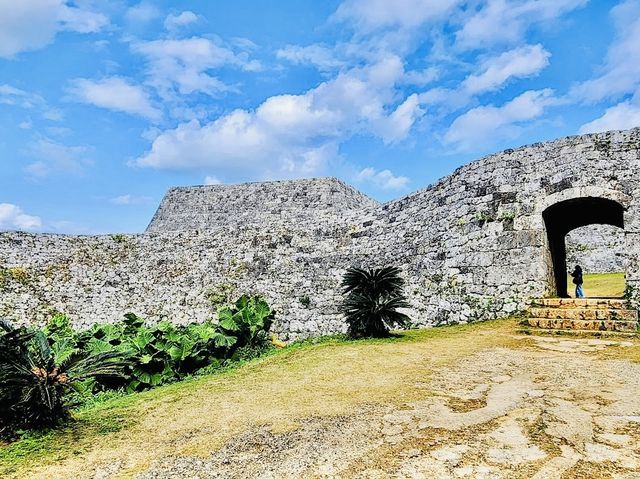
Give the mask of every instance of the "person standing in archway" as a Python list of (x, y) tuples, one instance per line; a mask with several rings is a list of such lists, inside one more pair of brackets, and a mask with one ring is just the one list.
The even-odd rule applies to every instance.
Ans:
[(576, 286), (575, 291), (575, 298), (584, 298), (584, 294), (582, 286), (583, 284), (583, 275), (581, 266), (576, 265), (574, 271), (570, 273), (573, 278), (573, 282)]

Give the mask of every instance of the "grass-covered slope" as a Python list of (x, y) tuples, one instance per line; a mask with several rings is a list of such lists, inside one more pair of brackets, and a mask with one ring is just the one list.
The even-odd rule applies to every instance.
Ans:
[[(242, 434), (262, 429), (285, 438), (307, 429), (310, 420), (347, 433), (346, 444), (362, 439), (341, 426), (360, 417), (363, 410), (378, 411), (364, 418), (365, 425), (383, 420), (388, 411), (399, 417), (412, 408), (426, 437), (419, 441), (410, 435), (401, 437), (398, 451), (389, 445), (373, 450), (347, 465), (354, 470), (338, 477), (363, 477), (357, 468), (387, 468), (390, 472), (403, 461), (411, 461), (417, 449), (426, 461), (435, 447), (470, 443), (478, 452), (464, 457), (473, 468), (490, 449), (482, 441), (508, 440), (495, 417), (508, 413), (512, 425), (522, 420), (527, 437), (545, 451), (551, 467), (560, 451), (551, 438), (565, 430), (550, 427), (568, 419), (563, 415), (574, 406), (565, 399), (575, 392), (580, 403), (598, 386), (619, 394), (623, 414), (633, 414), (637, 388), (634, 384), (640, 356), (640, 342), (628, 339), (624, 347), (604, 342), (517, 336), (515, 319), (411, 331), (390, 339), (351, 341), (328, 337), (318, 342), (294, 345), (230, 370), (88, 405), (75, 413), (76, 421), (66, 429), (26, 438), (0, 448), (0, 478), (94, 478), (99, 470), (104, 478), (131, 478), (152, 468), (157, 471), (158, 460), (184, 457), (191, 468), (206, 463), (223, 445), (242, 448)], [(234, 477), (262, 477), (257, 472), (250, 474), (243, 468), (264, 466), (286, 468), (290, 464), (267, 448), (262, 459), (245, 463), (232, 458), (222, 464), (239, 469)], [(309, 439), (288, 443), (295, 464), (307, 459), (311, 451), (324, 451), (332, 455), (332, 445), (312, 434)], [(567, 404), (546, 429), (536, 418), (552, 404)], [(170, 473), (143, 477), (214, 477), (178, 467)], [(533, 462), (518, 469), (519, 475), (495, 476), (525, 478), (544, 463)], [(582, 474), (583, 463), (568, 463), (576, 473), (565, 477), (611, 477), (594, 473)], [(485, 385), (484, 396), (471, 400), (459, 396), (465, 391), (475, 391), (479, 385)], [(475, 426), (447, 432), (440, 428), (471, 420)], [(588, 411), (601, 411), (596, 398), (585, 403)], [(104, 475), (105, 468), (116, 465), (113, 474)], [(336, 461), (349, 461), (337, 450)], [(557, 365), (562, 364), (572, 372), (568, 376)], [(288, 477), (300, 477), (287, 468)], [(267, 447), (261, 441), (256, 447)], [(284, 477), (281, 471), (273, 477)]]
[(514, 322), (504, 321), (406, 332), (397, 338), (348, 342), (338, 339), (326, 339), (316, 344), (295, 345), (232, 370), (94, 404), (75, 412), (76, 422), (65, 429), (23, 439), (0, 449), (0, 477), (80, 477), (99, 465), (116, 461), (123, 461), (122, 477), (129, 477), (146, 469), (153, 460), (169, 455), (207, 455), (234, 435), (255, 426), (270, 425), (275, 430), (286, 430), (295, 426), (298, 420), (313, 416), (333, 416), (349, 414), (364, 404), (399, 404), (425, 393), (415, 385), (423, 383), (434, 369), (487, 347), (506, 345), (514, 340), (509, 334)]
[[(625, 276), (623, 272), (616, 272), (612, 273), (593, 273), (583, 275), (584, 283), (583, 287), (586, 297), (606, 297), (613, 298), (622, 297), (625, 292)], [(572, 277), (568, 275), (567, 283), (570, 296), (574, 297), (575, 287), (572, 282)]]

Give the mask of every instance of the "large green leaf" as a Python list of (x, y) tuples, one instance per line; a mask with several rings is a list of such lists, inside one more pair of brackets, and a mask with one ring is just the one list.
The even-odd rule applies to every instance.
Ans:
[(140, 351), (144, 350), (147, 346), (153, 342), (154, 338), (153, 334), (148, 330), (142, 329), (137, 332), (137, 334), (131, 339), (130, 343), (134, 346), (134, 348)]
[(182, 338), (182, 340), (177, 344), (170, 347), (168, 351), (170, 356), (173, 361), (182, 361), (189, 357), (193, 352), (194, 347), (195, 343), (187, 338)]
[(59, 367), (63, 365), (72, 357), (80, 352), (75, 346), (75, 342), (68, 338), (58, 340), (51, 345), (51, 352), (55, 365)]
[(90, 353), (94, 354), (106, 352), (114, 350), (116, 348), (112, 344), (102, 339), (92, 338), (86, 343), (86, 348)]

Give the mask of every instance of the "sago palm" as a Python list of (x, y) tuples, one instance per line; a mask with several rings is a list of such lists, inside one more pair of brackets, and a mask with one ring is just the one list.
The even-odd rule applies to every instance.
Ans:
[(0, 321), (0, 435), (7, 437), (17, 430), (52, 426), (66, 417), (68, 412), (65, 396), (76, 383), (92, 378), (99, 379), (121, 375), (125, 363), (122, 353), (114, 351), (96, 354), (81, 353), (70, 342), (60, 341), (51, 346), (42, 331), (29, 331), (23, 328), (15, 329), (6, 321)]
[(348, 335), (354, 338), (365, 337), (383, 337), (388, 336), (390, 327), (399, 326), (405, 326), (410, 322), (410, 318), (397, 309), (410, 307), (403, 292), (404, 282), (400, 276), (400, 269), (396, 267), (384, 267), (386, 268), (373, 269), (349, 268), (343, 278), (342, 285), (345, 298), (341, 306), (341, 310), (348, 324)]

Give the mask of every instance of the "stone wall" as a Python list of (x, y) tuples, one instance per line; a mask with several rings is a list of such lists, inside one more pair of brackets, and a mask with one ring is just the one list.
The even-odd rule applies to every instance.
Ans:
[(335, 223), (347, 212), (380, 206), (375, 201), (335, 178), (318, 178), (290, 181), (282, 181), (251, 183), (235, 185), (219, 185), (173, 188), (168, 191), (146, 232), (190, 231), (255, 226), (294, 225), (299, 228), (312, 228), (317, 224)]
[(369, 266), (398, 265), (403, 271), (411, 306), (409, 313), (418, 326), (463, 322), (499, 317), (522, 309), (529, 298), (553, 293), (553, 273), (542, 212), (549, 206), (574, 198), (595, 197), (617, 201), (625, 207), (624, 251), (628, 284), (635, 287), (640, 279), (638, 265), (640, 136), (640, 129), (572, 137), (495, 154), (465, 166), (430, 187), (381, 206), (335, 179), (325, 179), (170, 190), (145, 235), (85, 237), (0, 233), (0, 314), (21, 322), (43, 322), (53, 309), (68, 313), (77, 324), (116, 320), (129, 310), (153, 320), (168, 318), (178, 322), (199, 321), (213, 314), (211, 299), (218, 301), (225, 293), (260, 292), (279, 310), (276, 328), (285, 339), (344, 330), (338, 311), (340, 277), (349, 265)]
[(590, 225), (572, 231), (566, 236), (567, 248), (567, 262), (570, 268), (577, 264), (581, 265), (585, 273), (597, 273), (620, 272), (625, 270), (624, 257), (624, 230), (614, 226), (604, 225)]

